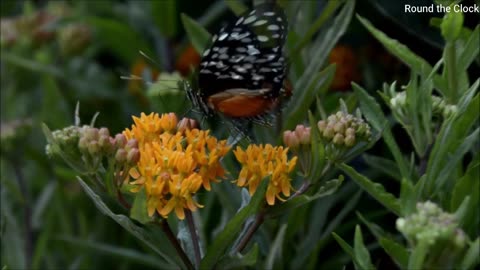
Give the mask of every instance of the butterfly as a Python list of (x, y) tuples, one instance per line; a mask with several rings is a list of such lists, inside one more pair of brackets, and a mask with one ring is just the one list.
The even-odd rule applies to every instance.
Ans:
[(247, 12), (228, 24), (212, 37), (211, 45), (203, 52), (198, 71), (198, 88), (195, 92), (187, 81), (184, 87), (187, 93), (187, 97), (195, 108), (207, 117), (220, 114), (235, 122), (246, 121), (251, 121), (264, 124), (268, 122), (267, 118), (270, 112), (277, 107), (281, 95), (285, 93), (284, 84), (287, 68), (284, 52), (284, 47), (287, 33), (288, 23), (285, 14), (281, 8), (273, 4), (262, 4)]

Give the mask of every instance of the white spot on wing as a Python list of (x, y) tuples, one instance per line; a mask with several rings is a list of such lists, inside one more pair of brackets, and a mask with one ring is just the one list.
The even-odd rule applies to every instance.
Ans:
[(266, 42), (270, 39), (266, 36), (260, 35), (256, 37), (258, 38), (257, 39), (262, 42)]
[(227, 36), (228, 37), (229, 34), (227, 33), (222, 33), (224, 34), (220, 35), (219, 40), (220, 41), (224, 40)]
[(249, 24), (255, 21), (257, 18), (255, 15), (253, 15), (251, 16), (246, 19), (245, 20), (243, 23), (244, 24)]
[(268, 26), (267, 29), (273, 31), (279, 30), (279, 26), (274, 24), (272, 24)]
[(260, 21), (256, 21), (253, 25), (254, 26), (260, 26), (268, 22), (265, 20), (258, 20)]
[(210, 52), (210, 49), (208, 49), (204, 51), (203, 56), (207, 56)]
[(272, 12), (268, 11), (270, 12), (264, 12), (263, 14), (266, 16), (274, 16), (275, 14), (276, 13)]

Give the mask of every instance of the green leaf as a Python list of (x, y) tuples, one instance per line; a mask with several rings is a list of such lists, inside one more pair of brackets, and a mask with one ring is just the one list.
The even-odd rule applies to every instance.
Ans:
[[(282, 255), (283, 255), (282, 248), (284, 240), (287, 227), (287, 224), (282, 224), (276, 235), (275, 239), (271, 245), (265, 262), (265, 269), (275, 269), (275, 266), (284, 265)], [(277, 261), (277, 264), (274, 263)]]
[(140, 191), (135, 194), (135, 197), (132, 206), (130, 210), (130, 217), (135, 220), (139, 221), (140, 223), (145, 224), (153, 221), (153, 218), (148, 216), (147, 198), (145, 190), (146, 189), (142, 187)]
[(352, 84), (355, 94), (360, 102), (360, 106), (362, 113), (375, 130), (379, 131), (379, 132), (383, 131), (383, 137), (393, 156), (397, 164), (401, 174), (402, 178), (410, 178), (409, 170), (406, 162), (401, 152), (399, 147), (394, 138), (387, 120), (381, 109), (380, 105), (376, 102), (374, 98), (369, 95), (362, 87), (352, 82)]
[(249, 217), (257, 213), (261, 205), (265, 203), (265, 192), (269, 181), (262, 181), (248, 205), (240, 210), (236, 215), (232, 217), (221, 232), (217, 236), (208, 248), (205, 256), (202, 260), (200, 266), (201, 269), (214, 269), (219, 260), (224, 256), (227, 249), (234, 241), (237, 235), (241, 230), (244, 223)]
[(480, 104), (480, 97), (478, 94), (469, 100), (465, 97), (471, 96), (472, 91), (468, 90), (460, 100), (457, 113), (446, 120), (444, 122), (438, 134), (430, 155), (426, 172), (426, 190), (430, 195), (435, 189), (440, 172), (451, 174), (443, 169), (449, 159), (450, 153), (454, 152), (465, 139), (471, 127), (477, 120), (479, 116), (478, 111)]
[(188, 36), (193, 46), (199, 54), (202, 54), (210, 40), (211, 40), (211, 36), (209, 32), (203, 27), (198, 23), (187, 15), (182, 13), (181, 17), (183, 25)]
[(361, 213), (357, 212), (356, 213), (358, 217), (367, 227), (374, 236), (378, 239), (386, 235), (385, 231), (378, 225), (374, 223), (367, 220)]
[(229, 255), (221, 259), (218, 263), (216, 269), (240, 269), (246, 267), (252, 267), (256, 265), (259, 253), (259, 249), (257, 244), (253, 244), (255, 245), (244, 255), (239, 254), (233, 255)]
[(134, 236), (140, 240), (149, 247), (157, 253), (162, 258), (164, 262), (159, 267), (164, 269), (177, 268), (184, 265), (183, 264), (176, 254), (171, 254), (173, 253), (167, 251), (165, 247), (168, 242), (166, 238), (160, 241), (154, 241), (152, 233), (137, 225), (125, 215), (117, 214), (113, 213), (110, 209), (102, 200), (82, 179), (78, 177), (78, 181), (86, 193), (95, 204), (98, 209), (104, 214), (111, 218)]
[(32, 224), (33, 228), (40, 228), (44, 219), (43, 215), (53, 196), (57, 186), (57, 182), (51, 181), (49, 183), (44, 186), (41, 193), (36, 200), (33, 206), (32, 215)]
[(419, 241), (417, 245), (412, 251), (409, 258), (408, 265), (407, 269), (423, 269), (423, 265), (427, 254), (429, 249), (429, 245), (427, 241), (423, 240), (424, 241)]
[[(432, 68), (430, 64), (425, 60), (414, 53), (407, 47), (396, 40), (390, 38), (382, 32), (376, 28), (367, 20), (359, 15), (357, 15), (358, 20), (366, 27), (369, 31), (387, 50), (412, 69), (416, 73), (426, 77), (431, 72)], [(444, 94), (446, 85), (443, 80), (438, 74), (433, 77), (435, 87)]]
[(357, 225), (355, 229), (354, 244), (354, 249), (353, 247), (355, 257), (356, 257), (358, 262), (361, 269), (375, 269), (371, 261), (370, 255), (368, 250), (365, 246), (363, 240), (361, 229), (359, 225)]
[(308, 112), (310, 127), (314, 127), (311, 131), (311, 159), (310, 164), (316, 164), (309, 169), (309, 174), (307, 177), (314, 183), (320, 181), (321, 177), (324, 172), (326, 160), (325, 153), (325, 148), (322, 142), (317, 125), (316, 121), (313, 116), (311, 112)]
[(119, 259), (124, 259), (147, 266), (152, 267), (159, 269), (166, 269), (163, 267), (171, 266), (166, 264), (162, 261), (152, 256), (139, 251), (121, 247), (111, 245), (90, 240), (86, 240), (67, 236), (68, 237), (60, 237), (60, 240), (70, 243), (77, 247), (90, 250), (93, 253), (99, 252), (109, 256), (116, 257)]
[(288, 210), (299, 207), (320, 198), (333, 194), (340, 186), (344, 179), (342, 175), (338, 179), (334, 179), (326, 182), (316, 193), (310, 196), (304, 194), (288, 200), (282, 204), (276, 205), (269, 209), (267, 213), (267, 217), (274, 217), (286, 213)]
[(225, 2), (229, 8), (233, 11), (236, 16), (239, 16), (248, 11), (248, 7), (245, 4), (238, 0), (225, 0)]
[(391, 239), (386, 237), (382, 237), (378, 239), (379, 243), (385, 251), (394, 261), (401, 269), (407, 269), (408, 264), (409, 256), (408, 250), (402, 245)]
[(296, 82), (293, 88), (297, 91), (305, 91), (306, 87), (311, 87), (315, 80), (317, 72), (325, 63), (329, 54), (328, 54), (334, 47), (337, 42), (344, 33), (350, 23), (355, 5), (355, 1), (351, 0), (352, 1), (347, 1), (333, 21), (331, 27), (329, 27), (324, 35), (319, 35), (319, 36), (311, 48), (312, 53), (309, 59), (309, 64), (300, 78)]
[(478, 213), (478, 206), (480, 203), (480, 181), (477, 180), (480, 179), (480, 155), (477, 154), (476, 158), (471, 162), (464, 176), (457, 180), (452, 192), (451, 201), (450, 212), (453, 212), (457, 210), (467, 195), (468, 197), (469, 195), (471, 202), (469, 203), (469, 207), (462, 222), (463, 226), (462, 227), (471, 237), (475, 237), (480, 221), (480, 216), (476, 213)]
[(446, 161), (446, 163), (440, 171), (437, 178), (435, 180), (435, 187), (434, 192), (440, 190), (447, 182), (449, 179), (451, 182), (450, 176), (457, 166), (462, 160), (464, 156), (468, 151), (472, 150), (474, 145), (478, 142), (480, 132), (480, 128), (475, 129), (469, 136), (465, 138), (461, 144), (457, 147), (453, 153), (450, 153)]
[(337, 234), (333, 232), (332, 235), (337, 242), (341, 247), (352, 259), (357, 269), (358, 269), (361, 264), (359, 262), (357, 257), (355, 256), (353, 248)]
[(461, 32), (463, 24), (463, 15), (461, 12), (457, 12), (453, 11), (453, 9), (451, 5), (452, 11), (450, 12), (446, 12), (440, 26), (442, 35), (446, 41), (450, 42), (454, 42), (459, 36)]
[(383, 157), (366, 154), (362, 155), (362, 156), (366, 164), (370, 167), (375, 170), (383, 173), (400, 182), (401, 178), (400, 172), (396, 163), (388, 159)]
[(460, 269), (476, 269), (475, 267), (479, 265), (480, 263), (480, 257), (477, 255), (480, 254), (480, 238), (477, 237), (476, 240), (470, 243), (470, 246), (467, 251), (463, 258)]
[(400, 196), (399, 200), (402, 207), (402, 215), (405, 216), (412, 214), (415, 210), (416, 208), (416, 204), (419, 199), (419, 194), (416, 193), (416, 190), (414, 186), (411, 181), (406, 179), (402, 179), (401, 183), (401, 187)]
[(328, 1), (323, 9), (321, 14), (318, 17), (311, 25), (305, 34), (302, 38), (296, 45), (296, 46), (291, 54), (293, 56), (302, 51), (303, 48), (309, 43), (310, 43), (315, 34), (316, 34), (325, 23), (335, 12), (342, 3), (344, 1)]
[(125, 63), (132, 63), (139, 55), (139, 51), (143, 51), (148, 55), (153, 55), (153, 51), (149, 46), (148, 42), (128, 24), (120, 21), (104, 17), (91, 17), (86, 20), (98, 34), (101, 39), (98, 39), (99, 42), (113, 53), (121, 58)]
[(294, 96), (289, 103), (285, 109), (285, 113), (288, 117), (284, 125), (284, 129), (292, 129), (299, 123), (301, 123), (306, 116), (311, 104), (312, 104), (315, 99), (315, 96), (329, 87), (333, 79), (335, 72), (335, 65), (329, 65), (328, 67), (315, 75), (309, 86), (305, 89), (299, 88), (300, 91), (295, 91)]
[(388, 209), (394, 213), (398, 216), (401, 216), (401, 206), (397, 198), (392, 194), (387, 192), (381, 184), (372, 181), (366, 177), (360, 174), (353, 168), (343, 163), (335, 165), (342, 170), (352, 178), (359, 186), (370, 194), (374, 198), (382, 204)]
[(66, 103), (58, 84), (54, 77), (45, 74), (42, 78), (42, 83), (43, 87), (42, 98), (41, 118), (51, 126), (55, 126), (60, 127), (65, 126), (71, 123), (71, 120), (69, 119), (70, 113), (70, 109)]
[(480, 26), (477, 25), (477, 26), (470, 36), (466, 42), (465, 46), (458, 59), (457, 68), (458, 71), (466, 71), (467, 69), (475, 59), (478, 59), (479, 52), (480, 50), (480, 46), (478, 46), (478, 42), (480, 39)]
[(177, 32), (177, 14), (178, 14), (176, 5), (177, 1), (175, 0), (164, 0), (160, 1), (151, 1), (152, 16), (156, 24), (160, 31), (160, 33), (169, 38), (174, 37)]

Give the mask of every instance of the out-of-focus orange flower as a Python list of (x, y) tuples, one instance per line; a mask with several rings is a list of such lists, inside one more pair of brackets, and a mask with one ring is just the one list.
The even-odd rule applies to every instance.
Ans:
[(350, 89), (351, 81), (357, 81), (360, 79), (360, 75), (358, 71), (358, 62), (353, 50), (349, 46), (343, 45), (338, 45), (331, 51), (329, 61), (331, 63), (336, 63), (336, 70), (334, 78), (331, 86), (332, 90), (343, 91)]
[(189, 45), (180, 55), (176, 62), (175, 67), (178, 72), (183, 76), (187, 76), (191, 72), (191, 68), (197, 68), (200, 63), (201, 57), (192, 45)]
[(142, 88), (145, 84), (144, 78), (151, 80), (153, 83), (158, 77), (160, 72), (156, 69), (146, 63), (144, 58), (142, 57), (136, 60), (131, 67), (131, 76), (133, 79), (129, 81), (128, 89), (133, 93), (137, 93), (142, 90)]

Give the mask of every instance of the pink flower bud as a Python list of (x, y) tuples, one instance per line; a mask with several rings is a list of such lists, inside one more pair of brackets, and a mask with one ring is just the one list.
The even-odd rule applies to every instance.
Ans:
[(118, 149), (115, 155), (115, 158), (118, 163), (122, 163), (126, 162), (128, 153), (127, 152), (125, 149)]
[(126, 145), (127, 141), (126, 137), (123, 134), (119, 133), (120, 134), (116, 134), (115, 139), (115, 146), (118, 148), (122, 148)]
[(340, 145), (344, 143), (344, 136), (342, 134), (338, 133), (334, 136), (333, 141), (333, 143), (337, 145)]
[(138, 149), (136, 148), (132, 148), (134, 149), (129, 150), (127, 156), (127, 163), (131, 165), (135, 165), (140, 159), (140, 153)]
[(178, 131), (183, 133), (184, 132), (188, 129), (189, 130), (194, 129), (198, 127), (198, 122), (197, 124), (196, 120), (189, 118), (183, 118), (177, 125), (177, 129)]
[(294, 148), (298, 146), (299, 144), (299, 140), (295, 133), (289, 130), (283, 132), (283, 139), (284, 143), (287, 147)]

